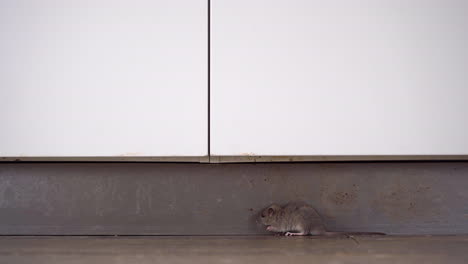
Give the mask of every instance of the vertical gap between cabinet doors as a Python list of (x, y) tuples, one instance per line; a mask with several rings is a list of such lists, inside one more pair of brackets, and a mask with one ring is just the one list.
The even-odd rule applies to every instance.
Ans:
[(207, 127), (208, 136), (207, 134), (208, 139), (207, 142), (208, 162), (211, 162), (211, 0), (207, 0), (207, 91), (208, 100), (207, 109), (207, 123), (208, 129)]

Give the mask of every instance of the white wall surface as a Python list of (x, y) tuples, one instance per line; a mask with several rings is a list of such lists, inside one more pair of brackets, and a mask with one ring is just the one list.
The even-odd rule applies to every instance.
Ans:
[(1, 0), (0, 8), (0, 156), (20, 156), (24, 157), (45, 156), (202, 156), (207, 154), (207, 6), (205, 0), (26, 0)]
[(212, 8), (211, 154), (217, 155), (468, 155), (468, 1), (448, 0), (290, 0), (213, 0)]

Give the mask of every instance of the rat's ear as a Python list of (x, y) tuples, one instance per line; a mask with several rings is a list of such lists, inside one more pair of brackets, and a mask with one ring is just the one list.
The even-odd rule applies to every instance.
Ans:
[(275, 210), (271, 207), (269, 208), (268, 209), (268, 214), (269, 216), (273, 216), (275, 212)]

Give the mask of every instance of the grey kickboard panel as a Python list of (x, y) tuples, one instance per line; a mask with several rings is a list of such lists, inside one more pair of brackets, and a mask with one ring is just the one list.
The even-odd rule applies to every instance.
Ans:
[(362, 162), (314, 163), (207, 164), (191, 163), (0, 163), (0, 235), (250, 235), (267, 233), (255, 222), (258, 211), (271, 203), (284, 203), (291, 200), (307, 201), (316, 208), (330, 230), (343, 231), (374, 231), (392, 234), (468, 234), (468, 162)]

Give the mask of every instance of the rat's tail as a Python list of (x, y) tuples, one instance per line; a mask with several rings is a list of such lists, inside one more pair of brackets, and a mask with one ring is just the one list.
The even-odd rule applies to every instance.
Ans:
[(357, 235), (355, 236), (364, 235), (386, 235), (385, 233), (377, 232), (326, 232), (325, 235), (328, 236), (350, 236)]

